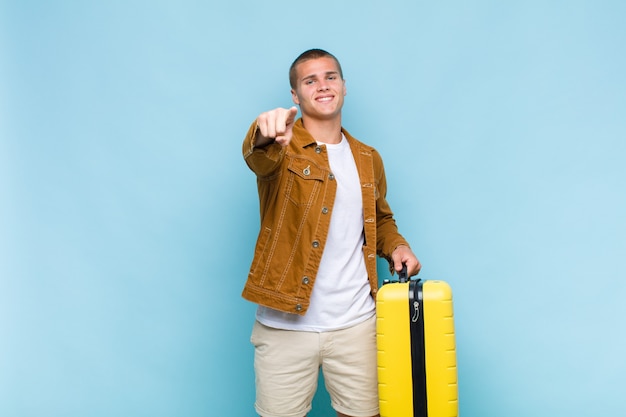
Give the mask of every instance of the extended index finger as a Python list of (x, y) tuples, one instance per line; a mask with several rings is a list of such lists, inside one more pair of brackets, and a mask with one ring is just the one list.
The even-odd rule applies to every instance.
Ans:
[(288, 125), (293, 123), (294, 122), (298, 111), (297, 107), (293, 106), (288, 110), (288, 112), (286, 122)]
[(289, 109), (286, 109), (283, 113), (282, 111), (277, 119), (276, 124), (276, 131), (278, 135), (285, 134), (292, 126), (295, 120), (297, 113), (297, 108), (294, 106)]

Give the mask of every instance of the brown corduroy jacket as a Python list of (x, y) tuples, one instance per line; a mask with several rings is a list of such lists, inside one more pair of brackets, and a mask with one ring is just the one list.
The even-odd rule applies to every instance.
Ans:
[[(329, 165), (327, 150), (324, 145), (318, 145), (299, 119), (294, 126), (292, 139), (286, 148), (274, 143), (261, 148), (255, 148), (256, 123), (252, 124), (243, 143), (243, 156), (250, 169), (256, 174), (259, 197), (261, 225), (251, 266), (242, 296), (252, 302), (282, 311), (304, 315), (308, 308), (311, 294), (327, 237), (337, 184)], [(389, 260), (394, 249), (401, 245), (410, 246), (399, 233), (392, 212), (386, 200), (387, 187), (382, 159), (377, 151), (354, 138), (346, 131), (342, 129), (354, 156), (361, 184), (363, 205), (364, 239), (363, 254), (373, 298), (379, 289), (376, 266), (376, 254)]]

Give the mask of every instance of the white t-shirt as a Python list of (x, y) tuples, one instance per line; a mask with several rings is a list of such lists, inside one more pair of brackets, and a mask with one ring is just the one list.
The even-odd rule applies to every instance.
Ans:
[(279, 311), (261, 306), (257, 309), (257, 319), (266, 326), (288, 330), (325, 331), (347, 328), (371, 317), (375, 312), (375, 303), (370, 294), (370, 287), (362, 251), (363, 241), (363, 210), (360, 180), (356, 166), (348, 141), (344, 136), (339, 144), (326, 144), (331, 169), (337, 182), (337, 190), (326, 244), (314, 285), (309, 308), (304, 316)]

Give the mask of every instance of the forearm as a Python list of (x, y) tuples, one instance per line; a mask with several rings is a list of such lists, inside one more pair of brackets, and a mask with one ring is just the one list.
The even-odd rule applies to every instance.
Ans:
[(244, 139), (242, 147), (243, 156), (247, 165), (257, 175), (261, 177), (271, 175), (277, 168), (284, 155), (284, 151), (283, 147), (273, 141), (263, 137), (260, 132), (255, 121), (250, 127)]
[(401, 246), (411, 247), (407, 241), (399, 232), (395, 221), (391, 215), (378, 220), (377, 229), (377, 251), (378, 255), (390, 261), (392, 252), (398, 247)]

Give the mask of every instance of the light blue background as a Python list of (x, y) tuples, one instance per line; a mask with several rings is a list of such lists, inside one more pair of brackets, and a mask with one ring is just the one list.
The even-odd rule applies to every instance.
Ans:
[[(254, 392), (250, 332), (255, 307), (240, 298), (259, 226), (255, 180), (240, 156), (241, 139), (258, 112), (291, 104), (286, 70), (296, 55), (311, 47), (326, 48), (341, 58), (348, 88), (343, 124), (355, 136), (377, 147), (386, 161), (390, 200), (400, 226), (424, 265), (422, 278), (448, 280), (454, 288), (461, 409), (462, 417), (616, 416), (625, 414), (625, 349), (626, 167), (626, 3), (618, 1), (428, 1), (208, 2), (184, 1), (3, 1), (0, 5), (0, 411), (2, 417), (165, 416), (252, 416)], [(333, 416), (322, 388), (310, 416)]]

